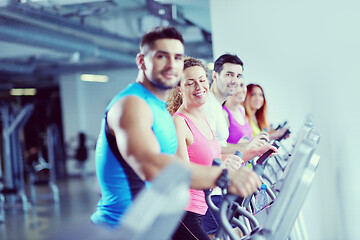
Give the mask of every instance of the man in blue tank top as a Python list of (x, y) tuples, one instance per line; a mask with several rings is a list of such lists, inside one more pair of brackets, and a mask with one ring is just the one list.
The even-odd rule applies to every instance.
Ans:
[[(174, 161), (184, 162), (192, 171), (192, 176), (191, 188), (200, 189), (206, 189), (216, 186), (218, 178), (225, 173), (218, 167), (208, 167), (187, 163), (174, 156), (177, 149), (177, 140), (176, 131), (170, 115), (166, 109), (166, 101), (170, 90), (178, 84), (183, 70), (184, 46), (183, 39), (180, 33), (173, 27), (158, 27), (145, 34), (142, 39), (140, 52), (136, 57), (136, 61), (139, 71), (136, 81), (114, 97), (106, 109), (96, 149), (96, 170), (101, 190), (101, 198), (98, 204), (96, 212), (90, 217), (95, 224), (113, 227), (121, 226), (121, 219), (124, 213), (129, 207), (139, 191), (161, 171), (165, 166)], [(227, 173), (232, 181), (228, 191), (244, 197), (254, 192), (260, 185), (260, 181), (256, 174), (247, 169), (242, 169), (240, 172)]]

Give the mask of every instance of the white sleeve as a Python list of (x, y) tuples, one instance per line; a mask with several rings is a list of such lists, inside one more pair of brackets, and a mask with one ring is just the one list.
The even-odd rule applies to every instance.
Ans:
[(224, 114), (221, 105), (218, 103), (213, 101), (213, 100), (217, 101), (215, 97), (211, 98), (212, 97), (209, 97), (207, 102), (204, 104), (204, 108), (207, 119), (208, 122), (216, 138), (222, 147), (227, 145), (227, 139), (229, 135), (229, 132)]
[(214, 134), (216, 135), (216, 121), (217, 123), (216, 115), (212, 109), (212, 105), (210, 101), (207, 101), (204, 105), (204, 109), (206, 116), (208, 122)]

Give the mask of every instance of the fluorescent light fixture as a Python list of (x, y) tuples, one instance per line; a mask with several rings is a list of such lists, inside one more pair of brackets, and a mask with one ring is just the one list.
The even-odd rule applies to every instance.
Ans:
[(108, 82), (109, 78), (107, 75), (102, 75), (86, 74), (81, 74), (80, 78), (82, 81), (95, 82)]
[(10, 90), (10, 95), (15, 96), (32, 96), (36, 95), (36, 89), (34, 88), (14, 88)]
[(22, 0), (19, 2), (23, 3), (36, 2), (48, 2), (45, 0)]
[(214, 63), (208, 63), (207, 66), (209, 70), (213, 70), (214, 68)]

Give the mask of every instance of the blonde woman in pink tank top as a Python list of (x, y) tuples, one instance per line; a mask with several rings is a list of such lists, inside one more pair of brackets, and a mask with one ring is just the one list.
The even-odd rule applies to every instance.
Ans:
[[(201, 61), (194, 58), (186, 58), (184, 61), (184, 73), (183, 77), (180, 81), (179, 86), (174, 89), (170, 96), (168, 103), (168, 109), (173, 116), (174, 121), (178, 136), (178, 150), (176, 155), (187, 161), (202, 165), (210, 166), (214, 158), (220, 158), (221, 151), (221, 147), (219, 143), (216, 139), (207, 121), (202, 105), (206, 102), (209, 90), (209, 85), (207, 69)], [(190, 199), (186, 209), (185, 217), (181, 220), (181, 224), (173, 236), (173, 239), (179, 239), (183, 240), (190, 239), (210, 239), (202, 228), (202, 219), (208, 208), (203, 190), (190, 189)], [(233, 155), (226, 161), (227, 167), (236, 170), (240, 167), (242, 162), (241, 158)]]

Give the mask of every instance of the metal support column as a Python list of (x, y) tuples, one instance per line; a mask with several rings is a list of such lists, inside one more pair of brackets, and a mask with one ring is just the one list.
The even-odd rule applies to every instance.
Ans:
[[(30, 104), (24, 106), (18, 114), (12, 110), (11, 103), (8, 103), (1, 106), (3, 148), (4, 155), (3, 159), (4, 163), (4, 184), (5, 188), (1, 190), (3, 194), (10, 194), (6, 199), (9, 203), (15, 203), (16, 199), (14, 195), (18, 196), (22, 202), (22, 207), (24, 211), (28, 209), (28, 202), (27, 197), (25, 193), (25, 187), (22, 151), (22, 146), (20, 142), (19, 135), (20, 130), (22, 129), (30, 117), (34, 109), (34, 105)], [(1, 204), (1, 198), (0, 201)]]
[(49, 185), (53, 193), (53, 198), (56, 203), (60, 202), (59, 201), (59, 190), (56, 184), (55, 185), (56, 177), (56, 163), (55, 156), (56, 148), (60, 146), (56, 143), (57, 139), (57, 128), (55, 124), (51, 124), (47, 129), (47, 136), (48, 154), (49, 168), (50, 172), (50, 176)]

